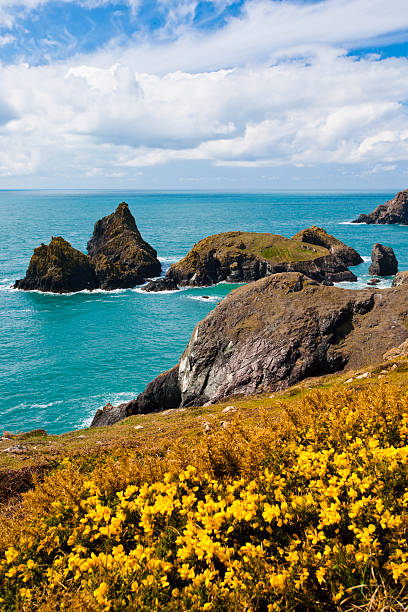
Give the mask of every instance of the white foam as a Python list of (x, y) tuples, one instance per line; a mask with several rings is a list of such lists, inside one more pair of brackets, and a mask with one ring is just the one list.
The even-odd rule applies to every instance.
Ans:
[(200, 296), (195, 296), (189, 295), (188, 298), (197, 301), (215, 303), (213, 302), (218, 302), (222, 300), (222, 296), (215, 295), (206, 297)]
[(371, 262), (371, 256), (362, 256), (363, 262)]

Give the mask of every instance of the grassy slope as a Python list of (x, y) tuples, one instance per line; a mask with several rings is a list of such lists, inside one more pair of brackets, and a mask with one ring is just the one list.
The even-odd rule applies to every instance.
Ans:
[[(120, 448), (134, 448), (143, 453), (158, 455), (179, 444), (195, 445), (199, 439), (206, 436), (205, 427), (208, 422), (212, 431), (222, 428), (222, 423), (228, 423), (237, 418), (250, 424), (256, 421), (261, 411), (279, 417), (283, 405), (296, 405), (302, 394), (310, 388), (317, 389), (327, 389), (334, 385), (344, 385), (348, 388), (359, 388), (370, 387), (377, 384), (380, 378), (392, 385), (406, 385), (408, 374), (408, 359), (402, 358), (355, 372), (348, 371), (342, 373), (307, 379), (300, 384), (283, 391), (272, 394), (263, 394), (250, 397), (235, 397), (207, 407), (169, 410), (164, 412), (132, 416), (110, 427), (92, 428), (74, 431), (59, 435), (31, 435), (14, 433), (12, 438), (4, 438), (0, 440), (0, 480), (8, 471), (39, 466), (54, 465), (55, 461), (67, 456), (89, 455)], [(18, 445), (24, 448), (22, 453), (5, 452), (9, 448)], [(232, 405), (237, 408), (238, 412), (223, 413), (224, 408)], [(366, 372), (371, 372), (369, 377), (359, 379), (355, 377)], [(354, 378), (350, 384), (345, 381)], [(387, 374), (381, 374), (386, 368)]]

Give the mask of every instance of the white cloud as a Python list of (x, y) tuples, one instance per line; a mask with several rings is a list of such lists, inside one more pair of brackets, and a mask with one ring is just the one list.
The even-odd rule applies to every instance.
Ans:
[[(0, 176), (54, 177), (57, 184), (81, 176), (120, 179), (137, 174), (139, 169), (188, 160), (232, 168), (278, 167), (285, 165), (298, 167), (325, 164), (368, 165), (377, 169), (374, 173), (394, 171), (398, 162), (408, 161), (408, 60), (404, 58), (380, 59), (374, 56), (361, 59), (348, 57), (342, 47), (347, 41), (384, 34), (408, 24), (408, 12), (401, 10), (406, 0), (387, 3), (382, 0), (332, 0), (312, 5), (260, 1), (249, 3), (242, 19), (232, 19), (225, 29), (203, 36), (186, 27), (174, 43), (136, 43), (125, 50), (113, 47), (92, 55), (73, 58), (70, 62), (35, 67), (24, 64), (0, 67)], [(181, 12), (173, 18), (181, 22), (193, 5), (182, 1), (173, 10)]]

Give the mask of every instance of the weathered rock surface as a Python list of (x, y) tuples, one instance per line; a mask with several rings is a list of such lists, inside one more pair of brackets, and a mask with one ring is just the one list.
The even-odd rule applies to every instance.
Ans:
[(178, 372), (179, 368), (178, 365), (170, 370), (161, 374), (147, 385), (146, 389), (134, 400), (114, 407), (109, 404), (102, 409), (97, 410), (90, 427), (111, 425), (133, 414), (141, 414), (177, 408), (181, 405), (181, 397), (178, 378)]
[(95, 225), (93, 235), (88, 244), (88, 252), (94, 264), (99, 288), (111, 289), (132, 287), (143, 282), (148, 278), (160, 275), (162, 266), (157, 258), (157, 252), (142, 238), (127, 204), (123, 201), (117, 208), (115, 212), (99, 220)]
[(405, 190), (398, 193), (392, 200), (388, 201), (384, 204), (380, 205), (368, 214), (362, 214), (355, 220), (351, 222), (355, 223), (380, 224), (408, 224), (408, 190)]
[(406, 284), (408, 284), (408, 271), (400, 271), (402, 272), (398, 272), (393, 280), (392, 285), (393, 287), (397, 287)]
[(127, 403), (123, 403), (117, 406), (114, 406), (109, 403), (102, 408), (97, 410), (91, 424), (91, 427), (96, 427), (103, 426), (112, 425), (124, 419), (132, 414), (132, 413)]
[(408, 339), (401, 343), (400, 345), (389, 350), (382, 356), (385, 361), (389, 361), (403, 357), (406, 357), (408, 354)]
[(384, 353), (408, 339), (408, 285), (382, 290), (347, 290), (321, 285), (299, 273), (284, 273), (265, 278), (239, 288), (232, 292), (204, 319), (196, 327), (178, 366), (149, 383), (144, 393), (127, 406), (130, 413), (148, 412), (181, 406), (201, 405), (218, 401), (233, 395), (280, 390), (297, 383), (307, 377), (339, 371), (345, 368), (359, 369), (381, 361)]
[(288, 239), (275, 234), (236, 231), (219, 234), (205, 238), (195, 245), (184, 259), (170, 267), (166, 274), (166, 278), (173, 278), (179, 286), (206, 286), (222, 282), (250, 282), (276, 273), (293, 271), (303, 273), (316, 280), (328, 284), (347, 280), (352, 281), (357, 280), (355, 276), (345, 265), (342, 260), (323, 246), (308, 244), (299, 240)]
[(315, 226), (310, 226), (312, 227), (303, 230), (293, 236), (293, 240), (300, 240), (308, 244), (317, 245), (325, 248), (329, 250), (331, 254), (336, 256), (343, 262), (345, 266), (354, 266), (363, 262), (362, 258), (356, 250), (328, 233), (322, 228)]
[(143, 291), (150, 292), (173, 291), (178, 290), (179, 288), (175, 280), (172, 278), (163, 277), (158, 279), (151, 281), (145, 285), (142, 289)]
[(87, 289), (91, 290), (96, 288), (97, 282), (94, 268), (88, 256), (75, 249), (65, 240), (61, 237), (53, 237), (49, 245), (43, 244), (34, 250), (25, 278), (15, 282), (15, 288), (26, 290), (36, 290), (60, 293), (69, 293)]
[(373, 275), (382, 276), (388, 276), (396, 274), (398, 270), (398, 263), (396, 257), (392, 248), (388, 246), (385, 246), (377, 242), (372, 249), (371, 258), (372, 262), (369, 268), (369, 273)]

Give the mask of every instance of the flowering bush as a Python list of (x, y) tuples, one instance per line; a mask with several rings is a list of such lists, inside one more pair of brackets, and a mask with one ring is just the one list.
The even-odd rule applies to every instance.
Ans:
[[(206, 439), (206, 454), (202, 446), (190, 451), (187, 468), (168, 472), (160, 480), (142, 483), (130, 473), (122, 474), (124, 481), (105, 478), (103, 466), (93, 467), (84, 474), (72, 460), (65, 460), (58, 470), (26, 497), (26, 513), (19, 528), (11, 532), (0, 561), (0, 607), (6, 610), (25, 609), (57, 609), (112, 610), (311, 610), (364, 609), (407, 609), (408, 570), (407, 520), (408, 494), (408, 394), (385, 384), (360, 391), (334, 389), (307, 394), (285, 419), (269, 422), (269, 444), (259, 444), (259, 428), (237, 424), (235, 432), (221, 432)], [(231, 461), (231, 451), (239, 449), (241, 464)], [(222, 456), (226, 456), (224, 469), (219, 469)], [(231, 462), (237, 471), (231, 475)]]

